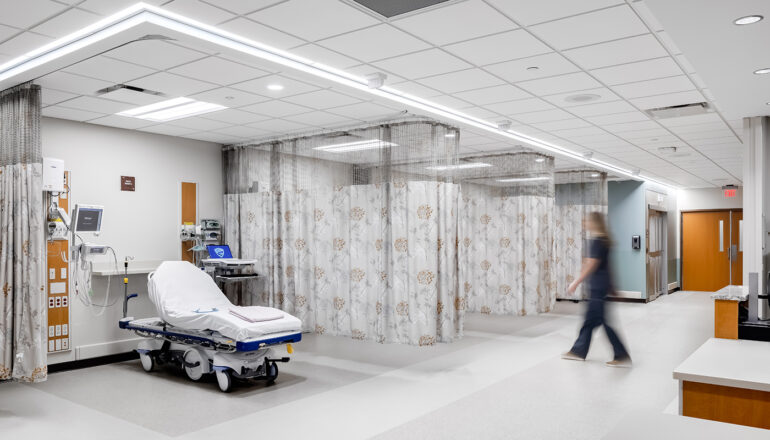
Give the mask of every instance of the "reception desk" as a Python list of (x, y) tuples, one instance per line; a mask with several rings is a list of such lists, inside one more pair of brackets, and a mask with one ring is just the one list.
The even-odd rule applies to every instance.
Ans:
[(674, 370), (673, 377), (679, 381), (679, 414), (687, 416), (766, 429), (770, 429), (770, 342), (717, 338), (711, 338)]
[(729, 285), (710, 295), (714, 301), (714, 337), (718, 338), (733, 339), (738, 339), (739, 307), (740, 303), (748, 299), (748, 288), (745, 286), (739, 286)]

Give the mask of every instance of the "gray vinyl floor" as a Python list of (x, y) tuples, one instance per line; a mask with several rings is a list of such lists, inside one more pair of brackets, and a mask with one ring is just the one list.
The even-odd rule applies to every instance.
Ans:
[(305, 438), (322, 439), (598, 439), (611, 430), (622, 419), (633, 413), (662, 412), (676, 403), (677, 385), (672, 378), (672, 369), (713, 334), (713, 305), (707, 293), (679, 292), (647, 304), (612, 303), (613, 316), (635, 362), (633, 369), (611, 369), (602, 364), (612, 356), (604, 331), (597, 331), (587, 362), (563, 361), (558, 355), (570, 347), (580, 324), (582, 305), (559, 301), (554, 312), (537, 316), (515, 317), (468, 315), (465, 336), (460, 342), (424, 348), (357, 341), (348, 338), (308, 335), (297, 347), (290, 363), (281, 366), (281, 373), (275, 386), (243, 385), (228, 394), (221, 393), (212, 379), (194, 383), (172, 369), (145, 374), (138, 361), (134, 361), (52, 374), (46, 383), (31, 385), (8, 383), (0, 385), (0, 439), (118, 439)]

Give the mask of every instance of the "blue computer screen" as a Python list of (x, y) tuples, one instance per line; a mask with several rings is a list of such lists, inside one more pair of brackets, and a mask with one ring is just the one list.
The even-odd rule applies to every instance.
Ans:
[(232, 258), (232, 254), (229, 245), (206, 245), (209, 253), (209, 257), (213, 259), (224, 258)]

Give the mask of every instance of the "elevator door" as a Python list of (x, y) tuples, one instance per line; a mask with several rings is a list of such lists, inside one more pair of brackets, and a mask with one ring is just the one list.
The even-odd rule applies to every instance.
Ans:
[(740, 241), (740, 227), (742, 216), (742, 211), (722, 211), (694, 212), (682, 212), (682, 290), (713, 292), (730, 284), (742, 284), (742, 247)]

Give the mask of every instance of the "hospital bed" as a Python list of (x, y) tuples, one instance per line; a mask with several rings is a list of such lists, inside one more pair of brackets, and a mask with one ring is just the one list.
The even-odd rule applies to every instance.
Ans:
[[(233, 305), (219, 289), (211, 277), (191, 263), (182, 261), (165, 261), (148, 276), (148, 293), (159, 314), (157, 318), (136, 319), (124, 316), (119, 322), (119, 328), (133, 331), (147, 340), (140, 341), (138, 351), (143, 368), (148, 372), (161, 364), (171, 364), (182, 368), (191, 380), (196, 381), (206, 374), (215, 374), (220, 389), (225, 392), (230, 391), (234, 379), (260, 379), (273, 383), (278, 375), (277, 362), (289, 362), (289, 357), (277, 357), (274, 348), (285, 344), (288, 354), (292, 352), (291, 344), (301, 341), (301, 321), (289, 314), (277, 309), (265, 307), (241, 307)], [(136, 294), (125, 296), (126, 302)]]

